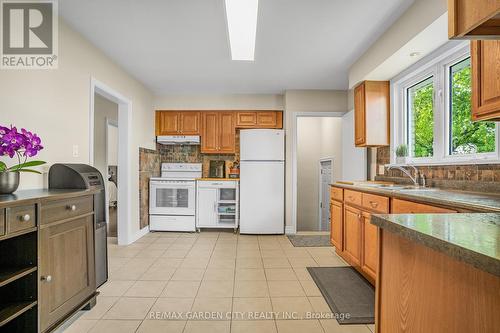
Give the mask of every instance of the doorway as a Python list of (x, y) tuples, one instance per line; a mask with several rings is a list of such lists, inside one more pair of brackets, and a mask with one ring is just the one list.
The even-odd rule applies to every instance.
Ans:
[[(131, 137), (130, 133), (132, 125), (132, 104), (130, 100), (113, 89), (93, 78), (90, 79), (90, 110), (89, 114), (90, 126), (89, 135), (90, 141), (89, 148), (89, 164), (95, 166), (94, 157), (94, 136), (95, 100), (96, 96), (99, 96), (118, 105), (118, 144), (117, 171), (115, 176), (121, 189), (117, 192), (117, 201), (120, 203), (117, 208), (117, 241), (119, 245), (128, 245), (140, 236), (132, 233), (130, 220), (131, 218), (131, 187), (130, 164), (131, 159), (130, 146)], [(109, 214), (108, 200), (106, 200), (106, 210)], [(140, 234), (146, 233), (148, 229), (140, 231)], [(107, 170), (104, 170), (103, 176), (108, 174)], [(106, 216), (107, 222), (110, 216)]]
[(335, 177), (339, 177), (341, 172), (342, 148), (342, 118), (336, 115), (317, 115), (311, 116), (306, 115), (297, 117), (296, 134), (296, 180), (297, 184), (296, 191), (297, 201), (296, 210), (297, 232), (329, 232), (329, 186)]
[[(117, 237), (117, 178), (118, 156), (118, 104), (95, 92), (94, 99), (94, 128), (93, 155), (94, 167), (98, 169), (102, 175), (105, 183), (105, 192), (107, 211), (106, 210), (107, 232), (108, 237)], [(114, 238), (113, 242), (117, 242)]]
[(318, 186), (320, 190), (319, 197), (320, 202), (319, 203), (320, 210), (319, 213), (319, 231), (330, 231), (330, 186), (333, 179), (332, 175), (333, 171), (333, 158), (326, 158), (324, 159), (320, 159), (319, 164), (319, 173), (318, 177), (319, 181), (319, 185)]

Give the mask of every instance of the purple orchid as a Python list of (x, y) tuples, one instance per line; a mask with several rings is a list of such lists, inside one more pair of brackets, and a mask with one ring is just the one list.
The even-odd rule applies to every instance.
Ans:
[[(7, 127), (0, 125), (0, 156), (8, 156), (12, 159), (16, 154), (19, 162), (20, 163), (9, 168), (2, 162), (0, 162), (0, 172), (13, 171), (22, 171), (39, 173), (38, 171), (30, 169), (26, 169), (26, 167), (31, 167), (41, 165), (45, 163), (44, 161), (33, 161), (27, 162), (27, 159), (37, 155), (39, 151), (43, 149), (40, 137), (33, 133), (23, 128), (19, 132), (15, 126)], [(24, 162), (20, 162), (22, 158), (24, 158)]]

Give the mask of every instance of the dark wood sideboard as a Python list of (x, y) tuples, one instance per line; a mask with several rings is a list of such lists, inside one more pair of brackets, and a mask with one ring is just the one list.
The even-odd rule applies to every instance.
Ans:
[(85, 307), (92, 307), (96, 298), (94, 231), (95, 226), (94, 213), (93, 192), (86, 190), (31, 190), (17, 192), (13, 195), (0, 195), (0, 332), (51, 332), (77, 311)]

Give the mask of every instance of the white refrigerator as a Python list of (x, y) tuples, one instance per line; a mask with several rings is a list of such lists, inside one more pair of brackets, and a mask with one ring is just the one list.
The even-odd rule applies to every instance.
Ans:
[(285, 146), (283, 130), (255, 129), (253, 130), (240, 130), (240, 234), (284, 234), (284, 214)]

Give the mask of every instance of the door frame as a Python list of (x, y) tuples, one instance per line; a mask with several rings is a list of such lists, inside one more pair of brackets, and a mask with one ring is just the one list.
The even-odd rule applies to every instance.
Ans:
[[(117, 177), (120, 188), (117, 194), (117, 200), (121, 203), (118, 207), (117, 212), (117, 237), (119, 245), (127, 245), (134, 241), (136, 237), (132, 234), (130, 217), (132, 216), (131, 209), (131, 169), (129, 162), (131, 159), (130, 149), (131, 141), (130, 135), (132, 126), (132, 104), (131, 100), (121, 94), (93, 77), (90, 77), (90, 84), (89, 126), (89, 164), (94, 166), (94, 123), (95, 105), (94, 96), (97, 94), (117, 104), (118, 104), (118, 169), (119, 170)], [(109, 203), (106, 202), (105, 206), (107, 211)], [(106, 218), (109, 224), (108, 217), (109, 213), (107, 213)], [(148, 232), (147, 226), (145, 231), (144, 234)]]
[(323, 210), (321, 206), (322, 194), (322, 179), (321, 174), (322, 166), (321, 168), (322, 162), (325, 162), (330, 161), (331, 165), (330, 181), (333, 181), (333, 173), (334, 159), (336, 159), (332, 156), (330, 157), (320, 158), (318, 164), (318, 179), (319, 187), (318, 192), (319, 190), (319, 197), (318, 195), (319, 202), (318, 206), (319, 211), (318, 218), (319, 216), (318, 225), (320, 232), (324, 230), (321, 230), (322, 218)]
[(298, 183), (297, 172), (298, 174), (297, 165), (297, 146), (298, 142), (297, 133), (298, 127), (297, 125), (299, 117), (333, 117), (342, 118), (348, 111), (330, 112), (320, 112), (291, 112), (292, 122), (292, 126), (291, 130), (292, 134), (292, 150), (291, 154), (292, 164), (292, 170), (291, 174), (292, 178), (291, 184), (292, 198), (291, 225), (285, 225), (285, 234), (297, 234), (297, 193)]

